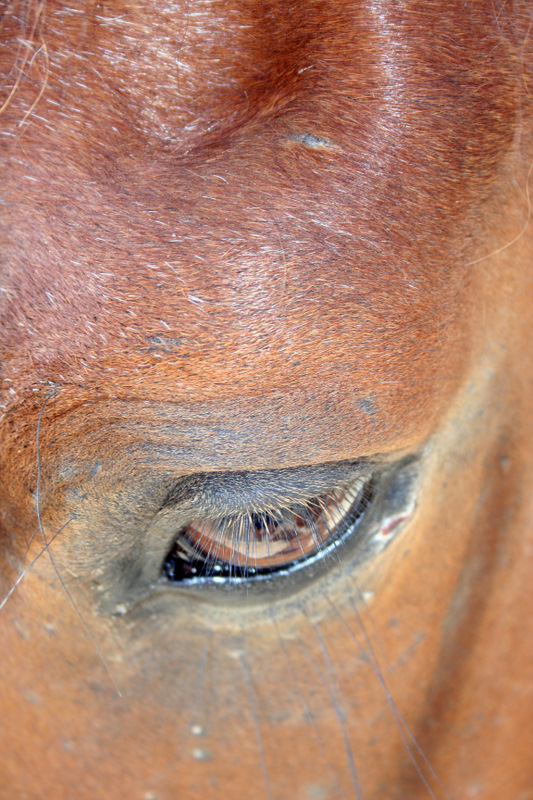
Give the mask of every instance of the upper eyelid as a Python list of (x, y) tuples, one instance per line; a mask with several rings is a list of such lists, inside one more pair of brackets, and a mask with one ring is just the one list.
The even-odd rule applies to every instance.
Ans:
[(381, 458), (363, 458), (355, 461), (336, 462), (327, 464), (283, 469), (218, 473), (204, 473), (182, 477), (168, 492), (159, 510), (197, 509), (199, 513), (215, 516), (285, 507), (307, 500), (349, 484), (359, 476), (368, 474), (384, 462)]

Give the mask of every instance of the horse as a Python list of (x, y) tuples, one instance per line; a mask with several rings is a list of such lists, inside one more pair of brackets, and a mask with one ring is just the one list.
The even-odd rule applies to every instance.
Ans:
[(304, 0), (143, 0), (6, 0), (1, 13), (0, 463), (1, 799), (212, 800), (408, 800), (467, 798), (526, 800), (533, 797), (531, 668), (533, 416), (531, 179), (533, 152), (531, 5), (525, 0)]

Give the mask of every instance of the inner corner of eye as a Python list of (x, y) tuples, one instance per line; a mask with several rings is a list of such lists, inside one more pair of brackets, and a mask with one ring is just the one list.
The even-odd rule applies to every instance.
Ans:
[(202, 579), (243, 579), (289, 569), (294, 565), (326, 553), (332, 545), (340, 539), (347, 528), (363, 515), (370, 501), (372, 490), (372, 476), (358, 478), (347, 485), (296, 502), (217, 517), (198, 517), (181, 530), (163, 564), (163, 576), (174, 583)]

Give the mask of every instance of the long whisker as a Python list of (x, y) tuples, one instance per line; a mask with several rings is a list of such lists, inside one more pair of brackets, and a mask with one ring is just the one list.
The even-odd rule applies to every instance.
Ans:
[(103, 652), (74, 600), (70, 591), (64, 581), (60, 573), (49, 546), (50, 542), (47, 539), (42, 520), (41, 509), (41, 482), (42, 472), (40, 448), (40, 438), (41, 424), (43, 416), (47, 403), (55, 395), (51, 394), (46, 398), (40, 410), (37, 424), (36, 435), (37, 486), (36, 487), (36, 511), (38, 526), (45, 550), (63, 590), (86, 632), (100, 658), (118, 696), (121, 697), (121, 693), (112, 674)]
[(437, 783), (449, 800), (454, 800), (441, 781), (423, 751), (398, 708), (387, 686), (385, 679), (363, 621), (355, 604), (351, 598), (351, 603), (359, 626), (363, 634), (368, 650), (363, 647), (337, 607), (328, 596), (328, 601), (349, 635), (363, 656), (367, 658), (371, 666), (372, 671), (384, 691), (388, 704), (395, 719), (403, 742), (420, 779), (426, 789), (433, 800), (437, 799), (415, 757), (405, 732), (407, 732), (415, 747)]
[(205, 675), (208, 658), (211, 645), (212, 631), (208, 630), (206, 640), (201, 658), (197, 684), (195, 694), (195, 698), (191, 712), (191, 722), (187, 727), (187, 732), (181, 741), (178, 753), (158, 772), (150, 778), (150, 783), (154, 784), (170, 771), (175, 764), (177, 763), (181, 756), (181, 752), (185, 747), (194, 731), (194, 719), (197, 718)]
[(250, 670), (247, 661), (245, 653), (244, 652), (239, 655), (239, 660), (244, 676), (250, 706), (255, 729), (256, 737), (260, 758), (264, 778), (265, 792), (268, 800), (272, 800), (272, 796), (266, 761), (257, 708)]
[(527, 205), (527, 215), (526, 220), (520, 230), (512, 239), (502, 246), (490, 252), (467, 263), (466, 267), (474, 265), (482, 261), (493, 257), (509, 248), (521, 239), (526, 232), (530, 224), (532, 215), (532, 206), (530, 192), (530, 181), (533, 170), (533, 162), (529, 168), (525, 184), (525, 198)]
[(194, 703), (192, 709), (192, 716), (197, 715), (202, 694), (202, 690), (210, 648), (211, 646), (212, 630), (208, 630), (203, 652), (200, 664), (200, 668), (198, 674), (198, 679)]
[[(42, 534), (42, 527), (40, 511), (41, 501), (41, 484), (42, 474), (40, 450), (40, 437), (42, 418), (46, 407), (48, 403), (56, 394), (52, 392), (44, 401), (39, 412), (36, 430), (36, 452), (37, 478), (35, 494), (35, 498), (38, 522), (38, 529), (34, 530), (27, 544), (23, 560), (24, 563), (35, 537), (39, 531)], [(47, 544), (45, 538), (45, 545), (44, 550), (47, 551)]]
[(330, 772), (333, 772), (331, 764), (328, 758), (321, 738), (319, 733), (313, 716), (306, 699), (289, 655), (273, 609), (271, 609), (271, 617), (276, 630), (280, 646), (288, 666), (298, 694), (301, 700), (307, 719), (312, 727), (321, 752)]
[[(355, 796), (358, 800), (362, 800), (357, 771), (353, 755), (353, 751), (346, 723), (346, 707), (342, 690), (336, 671), (328, 652), (320, 627), (309, 620), (309, 624), (313, 627), (322, 651), (325, 666), (328, 677), (329, 691), (342, 734), (352, 782)], [(342, 703), (344, 711), (340, 708)]]
[(363, 633), (370, 654), (377, 671), (377, 676), (386, 694), (387, 699), (396, 718), (401, 722), (412, 741), (415, 748), (428, 768), (431, 774), (448, 799), (449, 800), (454, 800), (452, 796), (442, 782), (431, 764), (403, 716), (395, 701), (390, 693), (371, 642), (368, 633), (355, 604), (351, 598), (351, 603), (353, 608), (359, 625)]
[[(30, 570), (32, 569), (35, 564), (46, 551), (47, 553), (47, 547), (43, 547), (31, 562), (19, 574), (8, 592), (0, 602), (0, 611), (1, 611), (16, 589)], [(50, 545), (74, 518), (71, 517), (55, 532), (48, 542)], [(25, 560), (27, 554), (27, 550), (24, 559)]]

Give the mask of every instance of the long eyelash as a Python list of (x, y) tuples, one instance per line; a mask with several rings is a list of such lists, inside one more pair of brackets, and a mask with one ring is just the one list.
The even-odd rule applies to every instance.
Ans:
[[(308, 555), (324, 552), (325, 556), (336, 561), (340, 558), (336, 548), (330, 549), (336, 533), (342, 534), (343, 524), (355, 521), (364, 514), (372, 498), (372, 477), (360, 478), (350, 486), (336, 489), (322, 496), (301, 499), (297, 504), (288, 504), (222, 517), (217, 520), (207, 519), (195, 523), (195, 540), (187, 542), (185, 549), (189, 554), (188, 559), (195, 564), (194, 570), (199, 577), (208, 577), (223, 569), (228, 578), (254, 575), (257, 570), (268, 570), (269, 566), (261, 563), (259, 552), (266, 550), (267, 560), (276, 555), (275, 542), (284, 539), (287, 547), (293, 550), (299, 546), (301, 552), (294, 554), (292, 562), (300, 561)], [(297, 519), (303, 520), (306, 541), (314, 544), (313, 549), (306, 552)], [(278, 537), (272, 535), (279, 526)]]

